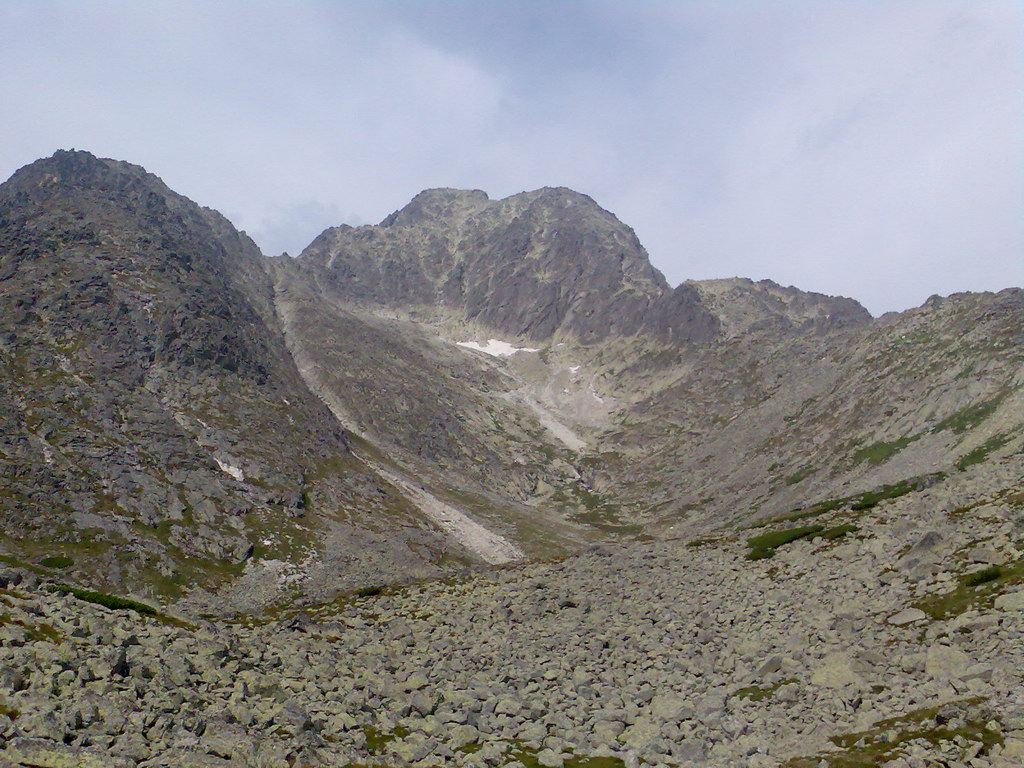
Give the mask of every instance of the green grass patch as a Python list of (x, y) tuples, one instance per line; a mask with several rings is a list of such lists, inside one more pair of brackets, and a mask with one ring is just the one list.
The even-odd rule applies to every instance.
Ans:
[(687, 542), (685, 546), (688, 548), (701, 548), (705, 546), (713, 545), (718, 543), (722, 540), (714, 538), (699, 538)]
[[(820, 515), (828, 512), (840, 510), (850, 503), (852, 497), (840, 497), (838, 498), (827, 499), (817, 503), (810, 508), (809, 512), (814, 515)], [(805, 511), (801, 514), (791, 513), (794, 519), (812, 516)]]
[(853, 455), (853, 460), (857, 463), (866, 462), (871, 465), (877, 466), (883, 463), (911, 443), (919, 439), (919, 435), (900, 438), (890, 442), (878, 442), (857, 450)]
[[(615, 757), (598, 757), (572, 754), (569, 758), (564, 761), (564, 768), (625, 768), (625, 764), (622, 759)], [(543, 768), (538, 761), (539, 750), (534, 750), (520, 743), (515, 743), (513, 747), (508, 753), (510, 757), (520, 762), (526, 768)]]
[(96, 591), (88, 590), (63, 584), (53, 584), (47, 586), (51, 591), (63, 594), (69, 594), (80, 600), (97, 604), (113, 610), (128, 610), (150, 616), (157, 616), (159, 612), (154, 607), (131, 599)]
[(990, 400), (961, 409), (932, 427), (931, 432), (936, 433), (946, 430), (951, 430), (957, 434), (963, 434), (978, 425), (992, 414), (1003, 399), (1003, 394)]
[(994, 565), (976, 572), (971, 573), (961, 577), (961, 583), (967, 587), (976, 587), (996, 580), (1003, 576), (1004, 572), (1002, 566)]
[(850, 496), (826, 499), (809, 507), (795, 509), (787, 513), (747, 526), (747, 528), (756, 528), (786, 522), (795, 522), (800, 520), (811, 519), (832, 512), (844, 509), (859, 500), (861, 495)]
[(773, 557), (777, 548), (784, 545), (819, 533), (824, 530), (824, 525), (810, 525), (774, 531), (747, 539), (751, 550), (746, 554), (747, 559), (755, 560)]
[(38, 574), (42, 574), (46, 572), (40, 567), (23, 561), (13, 556), (7, 555), (0, 555), (0, 562), (10, 567), (29, 570)]
[(800, 539), (820, 537), (830, 541), (841, 539), (850, 533), (858, 530), (857, 526), (850, 524), (843, 524), (827, 528), (820, 524), (814, 524), (773, 531), (749, 538), (748, 543), (750, 550), (746, 555), (746, 559), (757, 560), (773, 557), (777, 548)]
[(834, 510), (834, 508), (828, 507), (821, 508), (814, 506), (815, 507), (797, 509), (785, 514), (745, 526), (746, 529), (750, 529), (759, 528), (781, 523), (792, 522), (813, 518)]
[(369, 586), (357, 590), (353, 593), (354, 597), (365, 598), (374, 597), (380, 595), (384, 592), (384, 588), (381, 586)]
[(409, 730), (401, 726), (396, 726), (394, 730), (390, 732), (379, 731), (372, 726), (364, 726), (363, 731), (366, 738), (365, 747), (368, 751), (374, 754), (380, 754), (384, 752), (388, 744), (398, 739), (403, 739), (409, 735)]
[(849, 534), (858, 530), (858, 526), (851, 524), (844, 524), (828, 528), (817, 535), (827, 540), (837, 540), (842, 538)]
[(22, 627), (26, 632), (28, 639), (34, 641), (41, 641), (55, 643), (59, 643), (63, 638), (62, 634), (55, 628), (43, 622), (31, 624), (23, 620), (15, 618), (9, 614), (5, 613), (0, 613), (0, 625), (12, 625)]
[(733, 697), (740, 699), (744, 699), (756, 702), (771, 698), (778, 689), (788, 684), (797, 682), (797, 678), (787, 678), (771, 685), (765, 686), (752, 685), (741, 688), (734, 692)]
[[(576, 511), (570, 514), (570, 518), (575, 522), (591, 526), (605, 533), (623, 536), (633, 536), (642, 533), (644, 529), (642, 525), (623, 522), (620, 517), (621, 509), (618, 504), (609, 501), (599, 492), (588, 488), (577, 482), (568, 485), (568, 489), (575, 498)], [(569, 504), (573, 503), (570, 499)]]
[(795, 509), (788, 513), (747, 526), (747, 528), (756, 528), (786, 522), (791, 522), (818, 517), (827, 513), (848, 508), (854, 511), (864, 511), (872, 508), (882, 501), (896, 498), (916, 490), (922, 490), (946, 478), (945, 472), (939, 472), (903, 480), (893, 485), (885, 485), (869, 492), (842, 497), (827, 499), (806, 508)]
[(785, 485), (794, 485), (800, 483), (814, 472), (814, 466), (806, 466), (785, 478), (783, 481)]
[[(829, 738), (841, 751), (824, 753), (816, 756), (790, 759), (785, 765), (791, 768), (816, 768), (820, 765), (826, 765), (830, 768), (874, 768), (900, 756), (908, 742), (923, 740), (936, 747), (951, 742), (966, 746), (967, 741), (980, 745), (979, 755), (987, 755), (993, 746), (1003, 742), (1001, 734), (987, 727), (995, 716), (980, 705), (981, 699), (971, 699), (966, 701), (918, 710), (896, 717), (878, 721), (869, 730), (836, 736)], [(965, 715), (949, 721), (943, 714), (951, 709), (958, 710)]]
[(1010, 440), (1010, 435), (1006, 434), (997, 434), (988, 439), (985, 443), (963, 456), (957, 461), (956, 466), (961, 471), (973, 465), (981, 463), (986, 460), (991, 453), (1004, 446)]
[(956, 617), (969, 609), (990, 607), (997, 596), (1011, 587), (1024, 583), (1024, 558), (1015, 562), (988, 568), (961, 576), (957, 588), (945, 594), (932, 596), (919, 602), (915, 606), (936, 620), (946, 620)]
[(906, 480), (890, 485), (885, 485), (878, 489), (864, 493), (854, 497), (855, 501), (851, 504), (851, 509), (857, 511), (871, 509), (882, 501), (897, 498), (917, 490), (921, 490), (940, 481), (945, 478), (945, 474), (940, 472)]
[(47, 568), (60, 569), (68, 568), (74, 564), (73, 559), (64, 555), (59, 555), (57, 556), (51, 556), (44, 558), (40, 561), (40, 565)]

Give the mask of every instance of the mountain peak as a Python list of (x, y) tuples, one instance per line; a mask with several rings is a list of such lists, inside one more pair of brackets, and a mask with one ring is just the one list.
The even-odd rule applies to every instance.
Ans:
[(157, 177), (151, 175), (142, 167), (125, 162), (101, 158), (85, 150), (63, 149), (55, 152), (52, 156), (34, 161), (18, 170), (7, 183), (15, 185), (34, 182), (43, 185), (59, 182), (62, 187), (93, 185), (106, 182), (121, 176), (129, 176), (137, 178), (149, 177), (153, 181), (162, 184)]
[(450, 220), (464, 218), (486, 206), (490, 201), (487, 193), (481, 190), (464, 190), (449, 188), (432, 188), (418, 193), (407, 205), (385, 218), (381, 223), (382, 227), (415, 225), (438, 219)]
[(505, 334), (539, 341), (566, 334), (592, 342), (610, 334), (631, 335), (644, 325), (646, 309), (671, 291), (666, 280), (653, 266), (633, 230), (586, 195), (564, 187), (546, 187), (493, 201), (481, 190), (430, 189), (423, 192), (376, 227), (334, 228), (324, 233), (299, 257), (311, 266), (322, 268), (343, 294), (362, 302), (385, 305), (402, 310), (434, 306), (462, 310), (468, 320)]
[[(170, 209), (180, 214), (192, 207), (199, 208), (170, 189), (159, 178), (140, 166), (121, 161), (98, 157), (87, 150), (59, 150), (49, 157), (38, 160), (21, 168), (3, 185), (1, 194), (6, 202), (7, 214), (13, 209), (21, 208), (26, 204), (69, 205), (78, 208), (84, 205), (91, 210), (93, 206), (107, 207), (111, 202), (122, 210), (136, 210), (156, 205)], [(85, 203), (85, 198), (90, 198), (93, 202)]]

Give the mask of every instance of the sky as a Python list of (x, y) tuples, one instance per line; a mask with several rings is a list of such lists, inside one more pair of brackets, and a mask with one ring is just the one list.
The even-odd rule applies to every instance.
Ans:
[(743, 276), (859, 300), (874, 314), (917, 306), (931, 295), (1024, 286), (1024, 0), (729, 0), (686, 2), (568, 0), (237, 2), (0, 0), (0, 178), (59, 148), (75, 148), (143, 165), (183, 195), (221, 211), (270, 255), (297, 253), (328, 225), (376, 223), (427, 187), (483, 188), (493, 199), (544, 186), (567, 186), (589, 195), (632, 227), (668, 281)]

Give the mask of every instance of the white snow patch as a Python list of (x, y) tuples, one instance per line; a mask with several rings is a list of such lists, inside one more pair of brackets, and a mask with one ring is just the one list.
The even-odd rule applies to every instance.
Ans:
[(227, 463), (216, 457), (214, 459), (220, 469), (224, 472), (240, 482), (244, 480), (244, 473), (242, 469)]
[(568, 369), (574, 374), (577, 373), (581, 367), (578, 365), (574, 366), (572, 366)]
[(595, 400), (600, 403), (604, 403), (604, 399), (598, 395), (595, 389), (591, 387), (590, 393)]
[(540, 352), (538, 348), (516, 347), (509, 343), (496, 339), (490, 339), (484, 346), (475, 341), (459, 342), (455, 342), (458, 346), (475, 350), (496, 357), (507, 357), (520, 352)]

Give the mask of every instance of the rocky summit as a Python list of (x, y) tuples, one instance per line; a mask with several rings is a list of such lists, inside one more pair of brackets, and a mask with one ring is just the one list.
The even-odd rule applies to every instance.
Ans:
[(830, 768), (1024, 765), (1024, 290), (932, 297), (922, 307), (874, 318), (855, 301), (737, 277), (669, 286), (628, 227), (586, 195), (552, 187), (493, 201), (482, 191), (429, 189), (377, 225), (328, 228), (296, 258), (269, 258), (219, 214), (178, 195), (142, 167), (63, 150), (20, 169), (0, 191), (0, 768), (79, 766), (419, 766), (612, 768), (670, 766)]

